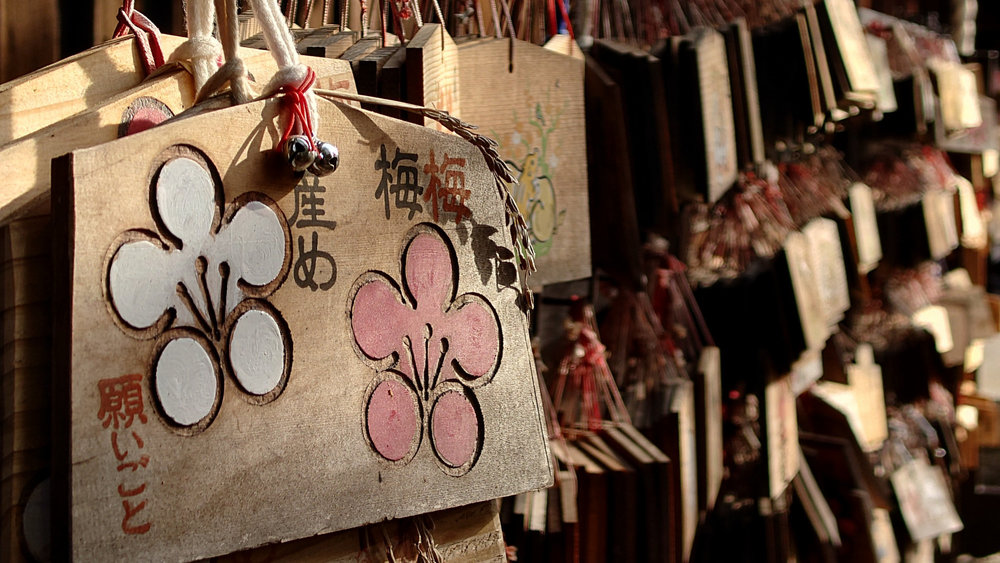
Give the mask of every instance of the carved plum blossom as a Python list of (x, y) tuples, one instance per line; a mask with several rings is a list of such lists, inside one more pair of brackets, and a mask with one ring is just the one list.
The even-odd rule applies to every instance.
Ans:
[(224, 374), (230, 374), (251, 404), (264, 404), (276, 398), (284, 389), (291, 367), (291, 340), (287, 325), (266, 298), (279, 287), (287, 275), (290, 261), (290, 241), (286, 219), (274, 201), (260, 193), (247, 193), (225, 207), (223, 188), (209, 160), (190, 147), (174, 147), (155, 175), (151, 185), (150, 208), (159, 233), (136, 229), (123, 233), (109, 250), (105, 294), (113, 317), (122, 330), (136, 339), (156, 339), (150, 366), (150, 391), (162, 417), (180, 433), (189, 435), (204, 430), (212, 422), (221, 404)]
[(488, 383), (497, 370), (501, 359), (501, 330), (496, 312), (483, 296), (473, 293), (457, 295), (458, 273), (455, 252), (445, 234), (432, 225), (422, 224), (413, 229), (404, 244), (401, 260), (402, 287), (383, 272), (370, 271), (358, 277), (351, 294), (351, 325), (359, 358), (377, 372), (367, 391), (363, 428), (373, 450), (388, 462), (406, 463), (415, 456), (426, 432), (439, 465), (448, 474), (457, 476), (468, 472), (475, 463), (482, 448), (483, 430), (482, 414), (473, 389)]

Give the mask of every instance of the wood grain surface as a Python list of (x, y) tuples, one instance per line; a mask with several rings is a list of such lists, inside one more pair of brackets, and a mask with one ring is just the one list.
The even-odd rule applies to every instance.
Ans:
[[(193, 104), (194, 94), (190, 76), (181, 70), (138, 84), (141, 72), (111, 72), (106, 61), (95, 61), (111, 52), (114, 57), (133, 56), (130, 42), (115, 42), (77, 57), (77, 61), (57, 65), (0, 89), (0, 99), (42, 101), (45, 96), (31, 97), (28, 93), (99, 68), (108, 81), (95, 80), (94, 84), (111, 93), (110, 85), (125, 85), (134, 76), (137, 86), (92, 102), (86, 110), (66, 119), (67, 105), (56, 103), (25, 112), (30, 118), (16, 121), (23, 131), (33, 131), (1, 148), (0, 172), (9, 175), (2, 194), (3, 250), (3, 354), (4, 360), (2, 406), (4, 436), (0, 482), (0, 520), (5, 555), (20, 561), (28, 552), (23, 542), (21, 519), (29, 495), (49, 474), (51, 337), (51, 249), (49, 201), (51, 159), (69, 151), (110, 141), (148, 125), (158, 116), (150, 110), (161, 110), (159, 118), (178, 114)], [(355, 91), (353, 77), (345, 61), (303, 58), (316, 70), (320, 86)], [(266, 80), (276, 69), (269, 53), (244, 50), (246, 68), (260, 80)], [(165, 35), (168, 46), (175, 39)]]
[[(69, 522), (57, 523), (53, 546), (69, 544), (74, 558), (185, 559), (211, 556), (505, 496), (550, 485), (552, 476), (527, 328), (515, 280), (501, 277), (511, 244), (503, 224), (503, 207), (481, 154), (463, 140), (338, 104), (320, 102), (321, 136), (340, 146), (341, 169), (324, 179), (297, 176), (272, 149), (279, 135), (276, 101), (253, 103), (185, 119), (58, 159), (53, 208), (55, 247), (68, 258), (55, 276), (55, 416), (67, 418), (65, 426), (55, 423), (53, 496), (68, 512)], [(291, 365), (277, 392), (266, 397), (245, 391), (237, 364), (231, 316), (214, 330), (187, 317), (179, 305), (149, 328), (126, 311), (129, 298), (107, 280), (126, 243), (147, 239), (171, 257), (195, 256), (180, 246), (198, 230), (176, 217), (151, 192), (170, 163), (182, 158), (205, 167), (217, 206), (205, 244), (244, 244), (250, 240), (229, 234), (248, 208), (256, 218), (278, 217), (286, 230), (286, 269), (264, 287), (241, 284), (228, 297), (238, 313), (249, 304), (277, 319)], [(214, 415), (185, 427), (164, 414), (163, 390), (152, 381), (170, 344), (197, 342), (207, 350), (220, 385)], [(397, 293), (396, 315), (365, 326), (390, 343), (402, 320), (429, 314), (424, 336), (445, 335), (438, 361), (408, 362), (395, 352), (381, 359), (352, 317), (384, 314), (359, 306), (361, 290), (378, 282)], [(406, 183), (431, 190), (435, 158), (464, 176), (466, 214), (435, 210), (436, 197), (423, 198), (419, 209), (407, 205)], [(406, 388), (415, 405), (414, 445), (403, 459), (390, 456), (374, 440), (405, 413)], [(473, 340), (450, 320), (477, 307), (496, 317), (496, 333), (478, 331)], [(390, 417), (377, 418), (375, 392), (386, 379), (396, 382), (386, 401), (403, 401)], [(152, 284), (139, 304), (160, 295), (159, 266), (129, 270)], [(464, 396), (473, 405), (474, 419), (434, 414)], [(476, 454), (462, 466), (448, 460), (471, 429)], [(214, 288), (216, 266), (196, 257), (189, 266)], [(481, 354), (497, 345), (492, 367), (481, 372)], [(236, 265), (248, 272), (258, 261), (237, 252)], [(171, 355), (181, 363), (197, 361), (198, 354)], [(438, 345), (426, 339), (425, 352), (431, 359)], [(204, 218), (198, 206), (175, 208)], [(313, 203), (326, 212), (324, 216), (304, 212)], [(114, 419), (112, 412), (131, 413), (131, 418)], [(246, 249), (271, 247), (254, 240)]]

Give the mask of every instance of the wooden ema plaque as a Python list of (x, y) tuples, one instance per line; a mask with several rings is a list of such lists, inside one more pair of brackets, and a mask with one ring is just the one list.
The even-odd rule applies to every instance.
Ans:
[[(460, 78), (456, 44), (441, 24), (436, 23), (423, 25), (405, 46), (405, 66), (406, 100), (411, 103), (446, 111), (462, 119), (466, 119), (460, 105)], [(414, 121), (439, 130), (444, 130), (436, 121), (407, 114), (408, 118)]]
[[(49, 401), (52, 347), (51, 238), (49, 203), (51, 159), (67, 152), (102, 143), (152, 127), (191, 106), (195, 95), (190, 74), (179, 69), (97, 102), (85, 111), (49, 124), (44, 121), (59, 116), (52, 112), (38, 113), (31, 124), (42, 128), (0, 147), (0, 172), (8, 179), (0, 193), (0, 238), (3, 242), (4, 322), (2, 327), (4, 367), (3, 380), (2, 427), (6, 439), (0, 447), (0, 457), (7, 461), (0, 473), (0, 543), (13, 558), (23, 553), (44, 553), (49, 543), (29, 531), (28, 523), (45, 530), (48, 526), (48, 503), (30, 501), (48, 488), (51, 405)], [(337, 60), (302, 58), (317, 71), (318, 83), (325, 87), (355, 90), (349, 64)], [(244, 52), (246, 66), (259, 80), (267, 80), (277, 68), (269, 52)], [(31, 519), (29, 506), (41, 507)]]
[(294, 175), (274, 146), (284, 124), (277, 117), (280, 101), (257, 102), (165, 124), (154, 130), (68, 155), (54, 162), (53, 233), (60, 271), (55, 274), (54, 460), (53, 490), (55, 513), (53, 547), (65, 545), (74, 558), (193, 559), (519, 493), (551, 485), (551, 467), (521, 294), (517, 284), (503, 204), (480, 152), (461, 139), (321, 99), (319, 137), (339, 145), (341, 167), (327, 178)]
[[(510, 41), (488, 39), (460, 45), (458, 52), (461, 117), (480, 126), (481, 131), (499, 141), (499, 153), (514, 170), (519, 183), (510, 187), (526, 220), (536, 256), (537, 272), (530, 281), (541, 285), (583, 278), (591, 276), (584, 90), (584, 61), (518, 40), (510, 59)], [(572, 45), (571, 49), (580, 54), (579, 47)]]
[(420, 562), (424, 550), (432, 546), (447, 563), (464, 563), (501, 562), (506, 560), (505, 545), (498, 501), (486, 501), (470, 505), (375, 525), (278, 544), (273, 544), (216, 558), (217, 563), (349, 563), (391, 561)]
[[(0, 144), (9, 142), (57, 121), (91, 108), (105, 99), (137, 85), (143, 80), (145, 74), (132, 35), (109, 41), (57, 62), (17, 79), (0, 85)], [(185, 38), (163, 34), (160, 41), (167, 58)]]
[[(12, 142), (0, 146), (0, 170), (8, 179), (0, 190), (0, 225), (28, 212), (39, 205), (48, 205), (48, 181), (51, 159), (72, 150), (104, 142), (151, 127), (190, 107), (196, 95), (191, 75), (179, 69), (149, 80), (127, 90), (110, 95), (70, 117), (61, 117), (49, 123), (41, 123), (53, 115), (38, 115), (32, 124), (39, 126), (36, 130)], [(302, 63), (311, 67), (317, 74), (317, 87), (357, 92), (349, 62), (315, 57), (301, 57)], [(260, 80), (255, 87), (263, 87), (278, 68), (269, 52), (243, 48), (240, 53), (249, 72)]]

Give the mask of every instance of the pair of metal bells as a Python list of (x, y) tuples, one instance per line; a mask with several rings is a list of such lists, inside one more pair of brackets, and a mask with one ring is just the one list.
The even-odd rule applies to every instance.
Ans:
[(316, 138), (310, 143), (308, 137), (301, 135), (292, 135), (286, 141), (284, 147), (284, 154), (290, 164), (295, 171), (308, 171), (317, 176), (325, 176), (334, 172), (339, 164), (339, 151), (336, 146)]

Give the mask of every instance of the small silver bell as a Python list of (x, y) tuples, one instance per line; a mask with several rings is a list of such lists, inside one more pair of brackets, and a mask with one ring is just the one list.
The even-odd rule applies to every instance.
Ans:
[(302, 135), (293, 135), (286, 140), (284, 147), (284, 154), (294, 171), (303, 171), (309, 168), (316, 158), (317, 152), (311, 148), (308, 138)]
[(315, 142), (318, 153), (315, 159), (309, 169), (310, 172), (317, 176), (325, 176), (334, 172), (339, 165), (339, 150), (335, 145), (316, 139)]

